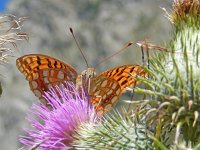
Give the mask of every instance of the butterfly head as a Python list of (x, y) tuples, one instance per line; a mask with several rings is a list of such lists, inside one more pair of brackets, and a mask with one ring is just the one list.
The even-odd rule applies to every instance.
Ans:
[(92, 78), (96, 76), (96, 71), (95, 73), (94, 68), (87, 68), (86, 70), (82, 71), (81, 75), (82, 75), (83, 78), (87, 79)]

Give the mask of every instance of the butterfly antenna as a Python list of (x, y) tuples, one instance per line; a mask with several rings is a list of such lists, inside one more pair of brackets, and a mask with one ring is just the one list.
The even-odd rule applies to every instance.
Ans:
[(134, 43), (132, 42), (128, 42), (125, 46), (121, 48), (111, 55), (107, 57), (106, 57), (97, 64), (94, 66), (94, 68), (102, 63), (106, 61), (112, 57), (120, 53), (125, 50)]
[(70, 31), (74, 39), (76, 44), (82, 55), (85, 61), (88, 68), (89, 68), (89, 66), (85, 56), (82, 49), (80, 47), (79, 43), (77, 41), (72, 28), (70, 26)]

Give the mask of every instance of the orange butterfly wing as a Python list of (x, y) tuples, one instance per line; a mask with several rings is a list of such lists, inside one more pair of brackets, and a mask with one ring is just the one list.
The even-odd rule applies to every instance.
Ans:
[(26, 55), (21, 57), (16, 60), (16, 63), (18, 68), (25, 76), (29, 83), (31, 89), (36, 96), (47, 105), (46, 99), (45, 101), (42, 97), (45, 91), (46, 91), (52, 86), (58, 85), (64, 83), (64, 81), (72, 81), (74, 84), (78, 75), (75, 69), (69, 65), (64, 63), (61, 61), (49, 56), (38, 54), (29, 54), (31, 55)]
[(100, 114), (104, 113), (110, 110), (112, 107), (117, 101), (122, 93), (125, 92), (127, 86), (128, 87), (134, 86), (138, 83), (134, 77), (134, 76), (138, 75), (141, 76), (145, 76), (146, 74), (142, 67), (138, 65), (124, 65), (126, 66), (122, 66), (111, 69), (104, 72), (99, 75), (93, 80), (93, 84), (91, 94), (91, 101), (94, 105), (95, 106), (97, 111)]
[[(43, 102), (48, 106), (48, 104), (46, 100), (41, 97), (50, 87), (55, 87), (55, 85), (59, 85), (64, 83), (64, 81), (70, 81), (76, 84), (76, 80), (78, 75), (75, 69), (69, 65), (64, 63), (61, 61), (49, 56), (38, 54), (29, 54), (31, 55), (26, 55), (17, 59), (16, 62), (18, 69), (24, 74), (26, 78), (29, 82), (30, 87), (34, 94)], [(90, 86), (90, 100), (94, 105), (98, 113), (98, 114), (102, 114), (110, 110), (117, 101), (119, 97), (126, 89), (126, 87), (134, 86), (138, 83), (134, 77), (136, 75), (142, 76), (146, 76), (146, 74), (142, 67), (137, 65), (127, 65), (123, 66), (120, 66), (104, 72), (97, 76), (92, 78), (92, 81)]]

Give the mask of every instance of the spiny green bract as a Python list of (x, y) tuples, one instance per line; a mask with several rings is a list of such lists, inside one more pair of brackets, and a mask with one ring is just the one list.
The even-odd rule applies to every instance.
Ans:
[(96, 149), (94, 150), (105, 149), (122, 149), (126, 150), (130, 149), (134, 150), (134, 149), (138, 150), (139, 149), (143, 150), (144, 149), (153, 149), (152, 146), (152, 140), (148, 137), (147, 130), (144, 123), (140, 122), (139, 119), (133, 119), (134, 117), (127, 116), (127, 118), (119, 114), (121, 113), (115, 113), (114, 115), (110, 116), (105, 116), (102, 120), (98, 125), (94, 126), (94, 124), (90, 125), (91, 124), (83, 124), (77, 131), (77, 133), (75, 137), (74, 146), (77, 148)]
[[(167, 146), (169, 147), (174, 144), (178, 147), (179, 143), (183, 143), (187, 147), (193, 147), (200, 142), (200, 119), (199, 115), (200, 111), (200, 62), (199, 58), (200, 46), (200, 16), (199, 1), (195, 1), (182, 0), (181, 6), (178, 0), (178, 5), (171, 17), (175, 26), (175, 31), (174, 36), (169, 45), (168, 52), (163, 52), (154, 56), (150, 59), (150, 68), (146, 67), (146, 69), (149, 74), (149, 79), (144, 79), (140, 78), (139, 80), (145, 84), (145, 88), (136, 88), (133, 90), (137, 93), (148, 95), (149, 100), (148, 104), (152, 107), (147, 107), (145, 113), (148, 119), (149, 126), (155, 125), (155, 137)], [(187, 7), (184, 6), (184, 1), (187, 2)], [(180, 11), (182, 6), (186, 9)]]

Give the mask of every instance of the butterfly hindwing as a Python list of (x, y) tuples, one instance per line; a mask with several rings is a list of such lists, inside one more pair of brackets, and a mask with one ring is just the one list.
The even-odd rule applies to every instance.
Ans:
[(112, 78), (108, 78), (105, 76), (99, 76), (99, 77), (94, 79), (93, 83), (94, 87), (92, 88), (92, 92), (90, 97), (90, 101), (92, 102), (95, 107), (96, 111), (101, 114), (102, 113), (109, 111), (112, 107), (115, 102), (117, 101), (120, 94), (122, 92), (120, 86), (118, 82)]
[(17, 59), (16, 63), (19, 70), (24, 74), (26, 78), (29, 82), (30, 87), (34, 94), (42, 100), (42, 96), (46, 90), (47, 91), (51, 86), (55, 87), (57, 85), (64, 83), (64, 81), (71, 81), (75, 83), (77, 77), (77, 73), (74, 68), (69, 65), (64, 63), (61, 61), (56, 59), (49, 56), (37, 54), (29, 54), (31, 55), (26, 55)]

